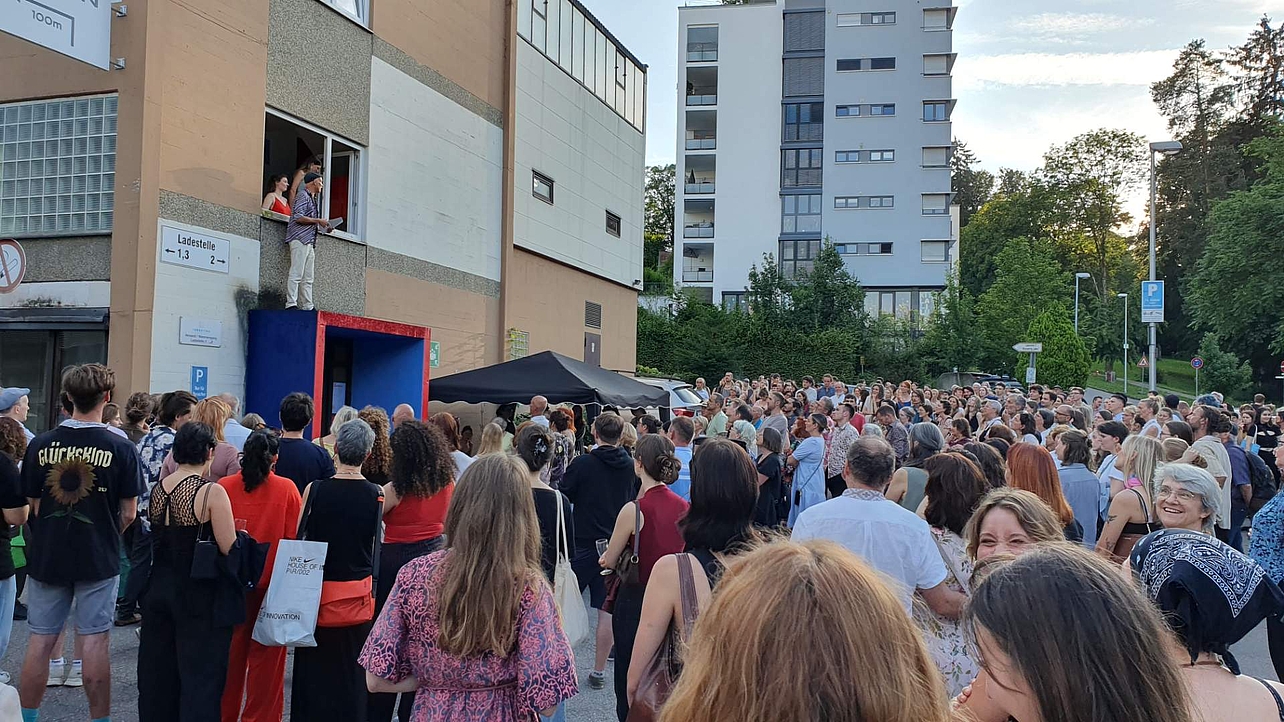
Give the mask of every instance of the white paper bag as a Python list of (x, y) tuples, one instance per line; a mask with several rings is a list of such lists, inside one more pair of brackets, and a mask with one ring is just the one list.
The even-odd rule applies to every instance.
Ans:
[(252, 639), (265, 646), (316, 647), (314, 636), (321, 596), (327, 543), (301, 540), (280, 540), (268, 588), (253, 630)]
[(562, 496), (560, 492), (555, 492), (558, 501), (557, 514), (557, 532), (558, 554), (554, 572), (554, 597), (559, 610), (564, 631), (572, 648), (588, 636), (590, 631), (588, 614), (584, 604), (577, 578), (570, 565), (566, 530), (562, 523)]

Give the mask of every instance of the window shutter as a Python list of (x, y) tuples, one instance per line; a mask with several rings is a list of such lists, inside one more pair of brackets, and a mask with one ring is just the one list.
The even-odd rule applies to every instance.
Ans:
[(924, 74), (929, 75), (943, 75), (948, 74), (949, 70), (948, 63), (948, 56), (939, 54), (923, 55), (924, 65)]
[(785, 96), (799, 96), (824, 95), (824, 85), (823, 58), (788, 58), (783, 61), (783, 88)]
[(819, 50), (824, 49), (824, 26), (825, 12), (807, 12), (805, 13), (789, 13), (784, 16), (784, 52), (796, 51)]
[(602, 306), (598, 303), (590, 301), (585, 301), (585, 326), (591, 328), (598, 329), (602, 329)]
[(922, 150), (922, 166), (937, 167), (948, 165), (948, 149), (944, 147), (924, 147)]

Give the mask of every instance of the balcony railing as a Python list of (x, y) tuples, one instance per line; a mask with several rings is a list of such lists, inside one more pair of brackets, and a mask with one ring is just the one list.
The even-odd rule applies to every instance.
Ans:
[(700, 271), (690, 272), (684, 271), (682, 279), (684, 283), (699, 282), (713, 282), (713, 272), (709, 271)]
[(707, 137), (688, 137), (685, 142), (685, 150), (716, 150), (716, 136), (709, 136)]
[(684, 192), (688, 195), (707, 194), (713, 194), (715, 191), (715, 184), (712, 180), (707, 182), (686, 183)]
[(688, 62), (705, 62), (716, 61), (718, 58), (718, 45), (715, 43), (688, 43), (687, 58)]
[(701, 222), (703, 223), (688, 224), (684, 224), (683, 235), (684, 238), (714, 238), (714, 224), (711, 222)]
[(686, 97), (686, 106), (713, 106), (717, 104), (717, 93), (699, 94), (690, 93)]

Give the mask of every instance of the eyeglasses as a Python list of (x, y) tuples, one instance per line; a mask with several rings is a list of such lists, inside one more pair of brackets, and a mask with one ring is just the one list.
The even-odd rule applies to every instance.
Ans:
[(1190, 502), (1200, 498), (1200, 495), (1190, 491), (1182, 489), (1177, 489), (1167, 486), (1161, 486), (1156, 495), (1156, 498), (1173, 497), (1183, 502)]

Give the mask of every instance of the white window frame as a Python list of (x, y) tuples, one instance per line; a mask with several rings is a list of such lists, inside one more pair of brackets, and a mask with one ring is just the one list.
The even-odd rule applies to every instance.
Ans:
[[(862, 117), (861, 108), (861, 104), (839, 104), (835, 106), (835, 118), (849, 118)], [(840, 108), (846, 108), (847, 112), (843, 114), (838, 113)]]
[[(896, 24), (896, 12), (883, 11), (875, 12), (836, 13), (836, 27), (868, 27), (890, 25)], [(869, 16), (869, 22), (865, 22), (865, 16)]]
[(869, 156), (869, 162), (874, 163), (887, 163), (895, 161), (895, 151), (891, 149), (868, 150)]
[[(896, 113), (896, 103), (876, 103), (870, 105), (869, 117), (895, 117)], [(887, 108), (891, 108), (892, 112), (888, 113), (884, 112)], [(879, 112), (875, 113), (873, 108), (880, 108)]]
[(894, 196), (888, 195), (883, 196), (868, 196), (868, 208), (875, 209), (883, 209), (894, 208)]
[[(321, 206), (329, 214), (330, 202), (332, 159), (336, 153), (333, 147), (333, 141), (338, 141), (354, 149), (357, 161), (349, 165), (349, 205), (345, 219), (348, 231), (330, 230), (329, 235), (364, 244), (366, 226), (368, 161), (370, 148), (284, 112), (268, 107), (264, 112), (322, 136), (325, 140), (322, 154), (323, 166), (323, 185)], [(352, 176), (355, 172), (355, 183)]]
[[(920, 259), (922, 263), (950, 263), (950, 249), (952, 242), (948, 240), (922, 240), (920, 243)], [(935, 253), (930, 259), (926, 250), (930, 247), (935, 248), (939, 247), (943, 248), (943, 252), (937, 258)]]
[[(950, 122), (951, 111), (949, 101), (934, 100), (932, 101), (923, 101), (923, 113), (922, 118), (923, 122), (932, 123), (937, 123)], [(928, 119), (925, 114), (928, 106), (942, 106), (944, 109), (944, 117)], [(934, 111), (933, 115), (936, 115)]]
[(336, 12), (358, 24), (364, 28), (369, 28), (369, 0), (346, 0), (355, 7), (355, 13), (342, 6), (342, 0), (319, 0), (324, 4), (330, 7)]
[[(950, 199), (950, 193), (924, 193), (922, 196), (921, 213), (925, 216), (944, 216), (949, 214)], [(934, 198), (945, 197), (945, 203), (941, 208), (934, 205), (929, 205), (929, 198), (936, 199)]]

